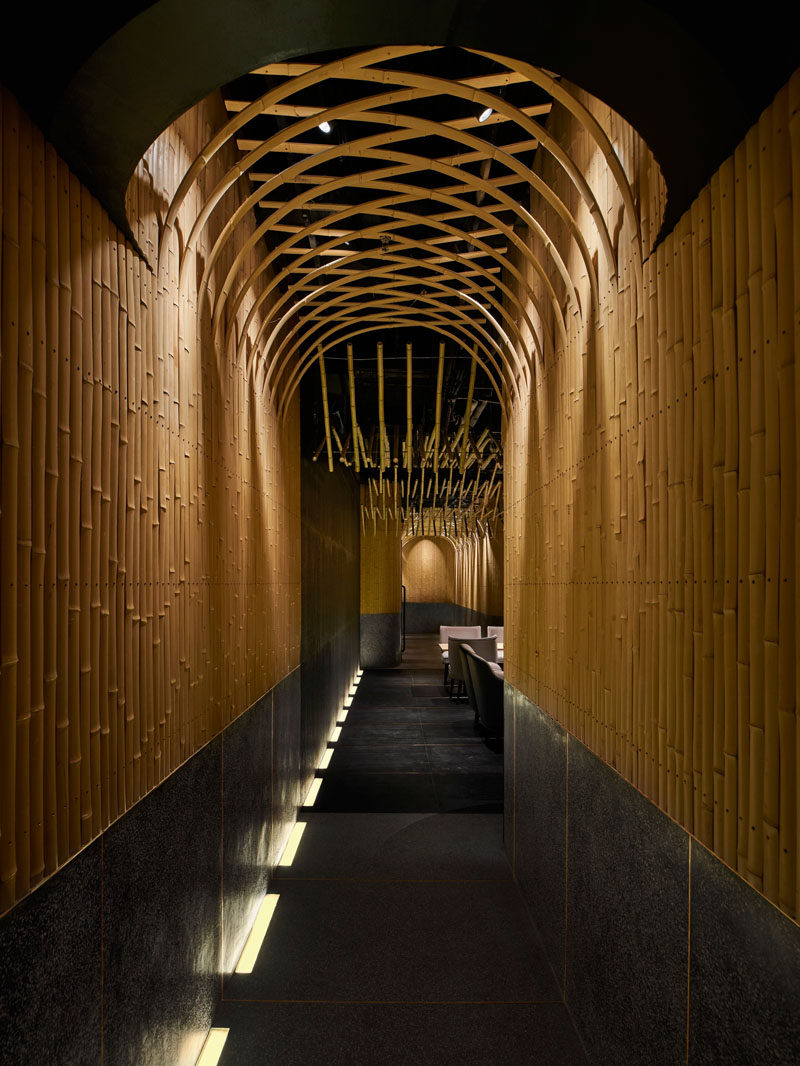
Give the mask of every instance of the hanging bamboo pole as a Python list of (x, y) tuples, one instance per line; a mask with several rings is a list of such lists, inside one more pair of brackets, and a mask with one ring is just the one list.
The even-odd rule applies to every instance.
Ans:
[(412, 404), (412, 347), (410, 343), (406, 343), (406, 411), (407, 415), (405, 467), (409, 474), (412, 468), (413, 461), (412, 452), (412, 437), (413, 427)]
[[(331, 439), (331, 432), (328, 403), (326, 375), (325, 370), (324, 357), (320, 348), (318, 355), (322, 395), (323, 411), (329, 472), (333, 472), (333, 459)], [(354, 453), (357, 457), (357, 444), (354, 447)]]
[[(463, 475), (466, 467), (467, 450), (468, 446), (470, 422), (471, 415), (477, 364), (477, 348), (473, 353), (471, 365), (465, 413), (462, 431), (462, 439), (459, 466), (459, 472)], [(463, 487), (463, 477), (462, 478), (462, 489)]]
[(379, 341), (377, 345), (378, 391), (378, 410), (379, 432), (380, 466), (381, 473), (386, 470), (389, 464), (388, 447), (388, 440), (385, 423), (383, 343)]
[[(356, 411), (355, 381), (353, 363), (353, 343), (348, 343), (346, 348), (349, 386), (350, 407), (353, 444), (354, 466), (356, 474), (360, 473), (359, 441), (363, 449), (363, 444), (357, 420)], [(322, 367), (322, 358), (320, 354), (320, 364)]]

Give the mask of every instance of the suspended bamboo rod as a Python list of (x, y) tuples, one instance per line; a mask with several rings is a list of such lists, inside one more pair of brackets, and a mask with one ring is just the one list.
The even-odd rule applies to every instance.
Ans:
[(377, 344), (378, 390), (378, 419), (379, 433), (380, 467), (381, 474), (389, 466), (389, 449), (385, 423), (384, 398), (384, 375), (383, 352), (383, 344), (380, 340)]
[[(356, 411), (355, 377), (353, 367), (353, 345), (349, 342), (346, 349), (347, 357), (352, 434), (354, 446), (353, 450), (355, 471), (358, 475), (360, 470), (359, 447), (363, 447), (363, 442), (357, 420)], [(327, 410), (327, 390), (323, 384), (324, 396), (324, 405)], [(324, 361), (320, 353), (320, 361), (321, 373), (325, 374), (322, 369)]]
[(477, 365), (477, 354), (475, 351), (472, 357), (468, 389), (462, 433), (462, 439), (459, 466), (459, 471), (462, 475), (462, 493), (463, 491), (463, 475), (465, 471), (470, 424), (472, 410), (474, 389)]
[[(324, 420), (328, 466), (330, 472), (333, 472), (333, 456), (331, 438), (331, 429), (330, 422), (324, 356), (320, 350), (318, 357), (319, 364)], [(358, 445), (354, 436), (354, 447), (353, 449), (356, 463), (358, 463)], [(339, 442), (339, 451), (341, 451), (341, 443)]]
[(413, 424), (412, 395), (412, 347), (410, 343), (406, 343), (406, 404), (407, 422), (405, 446), (405, 469), (410, 472), (413, 463), (412, 446)]

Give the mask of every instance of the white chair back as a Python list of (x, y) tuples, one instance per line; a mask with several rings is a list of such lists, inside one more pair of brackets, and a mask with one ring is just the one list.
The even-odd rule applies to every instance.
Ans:
[(439, 643), (447, 643), (449, 636), (458, 637), (481, 637), (481, 626), (440, 626), (440, 634)]
[(487, 637), (492, 637), (493, 636), (497, 638), (498, 642), (503, 643), (504, 641), (504, 626), (487, 626)]

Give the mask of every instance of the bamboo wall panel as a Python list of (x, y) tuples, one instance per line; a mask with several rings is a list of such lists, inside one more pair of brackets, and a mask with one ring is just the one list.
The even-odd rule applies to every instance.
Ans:
[(406, 587), (407, 602), (447, 603), (455, 602), (455, 548), (453, 542), (443, 537), (415, 537), (404, 540), (402, 552), (403, 582)]
[(480, 536), (476, 534), (458, 538), (424, 537), (407, 538), (403, 544), (403, 580), (407, 589), (407, 600), (413, 602), (453, 603), (485, 615), (503, 616), (503, 528), (501, 524), (491, 536)]
[[(511, 411), (505, 439), (506, 666), (508, 679), (793, 918), (799, 915), (797, 870), (798, 766), (797, 544), (800, 533), (796, 481), (800, 444), (795, 356), (800, 325), (800, 72), (791, 80), (665, 240), (648, 256), (654, 230), (648, 157), (632, 129), (596, 101), (581, 97), (610, 138), (633, 191), (645, 254), (613, 173), (582, 125), (562, 108), (554, 106), (549, 130), (579, 163), (615, 236), (616, 274), (600, 271), (597, 313), (585, 329), (568, 316), (567, 344), (558, 342), (538, 360), (528, 394)], [(590, 297), (589, 284), (570, 235), (536, 195), (531, 208), (555, 240), (571, 271), (582, 307)], [(551, 161), (541, 158), (538, 170), (574, 210), (593, 256), (599, 247), (586, 215)]]
[(503, 617), (504, 597), (504, 537), (503, 525), (499, 524), (493, 531), (491, 536), (480, 537), (476, 535), (460, 539), (456, 542), (454, 602), (482, 614), (494, 617)]
[[(0, 539), (0, 909), (4, 911), (86, 844), (299, 663), (299, 438), (296, 406), (282, 427), (243, 367), (224, 358), (212, 340), (207, 294), (199, 303), (195, 292), (215, 231), (213, 222), (199, 240), (181, 298), (176, 284), (181, 251), (176, 240), (167, 248), (168, 262), (156, 263), (159, 223), (186, 167), (224, 115), (220, 99), (208, 98), (172, 126), (152, 145), (131, 183), (129, 206), (147, 262), (131, 247), (6, 91), (2, 89), (0, 307), (2, 313)], [(229, 267), (232, 247), (212, 274), (211, 288)], [(245, 301), (236, 315), (243, 320), (250, 307)]]
[(395, 614), (401, 611), (401, 538), (394, 522), (371, 522), (368, 528), (364, 513), (369, 501), (369, 493), (366, 486), (361, 486), (362, 523), (360, 543), (360, 614)]

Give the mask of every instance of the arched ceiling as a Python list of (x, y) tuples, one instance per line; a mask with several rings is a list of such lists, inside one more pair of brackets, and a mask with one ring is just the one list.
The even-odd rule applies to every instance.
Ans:
[(714, 169), (728, 153), (798, 62), (797, 36), (785, 32), (785, 6), (778, 0), (766, 0), (745, 19), (732, 18), (730, 4), (715, 0), (699, 5), (688, 0), (617, 0), (609, 5), (583, 0), (568, 5), (519, 0), (407, 0), (402, 4), (377, 4), (372, 0), (296, 0), (282, 5), (258, 0), (125, 0), (112, 6), (93, 0), (76, 0), (76, 4), (50, 10), (43, 30), (41, 11), (33, 5), (17, 5), (5, 15), (0, 49), (4, 80), (18, 93), (73, 168), (101, 200), (117, 223), (124, 225), (124, 192), (137, 161), (163, 128), (209, 92), (259, 65), (324, 51), (413, 42), (481, 48), (557, 71), (608, 103), (635, 127), (654, 151), (670, 190), (665, 226), (671, 226)]
[[(501, 477), (500, 413), (529, 391), (535, 364), (553, 353), (571, 329), (586, 330), (596, 307), (600, 277), (615, 278), (616, 253), (603, 211), (579, 164), (546, 126), (554, 102), (584, 128), (618, 190), (640, 277), (643, 252), (639, 215), (626, 174), (607, 134), (574, 88), (549, 71), (486, 51), (412, 44), (333, 53), (261, 65), (226, 88), (227, 121), (198, 152), (168, 204), (155, 269), (178, 258), (180, 293), (199, 280), (200, 298), (208, 301), (218, 350), (247, 372), (283, 417), (308, 370), (318, 368), (325, 437), (315, 449), (354, 467), (372, 492), (376, 474), (381, 497), (388, 478), (396, 510), (398, 468), (406, 474), (400, 489), (407, 533), (428, 513), (445, 529), (448, 518), (474, 530), (499, 508)], [(326, 368), (346, 357), (339, 393), (349, 410), (331, 409)], [(543, 178), (534, 158), (545, 152), (572, 194), (565, 200)], [(366, 404), (371, 422), (362, 424), (357, 411), (368, 364), (377, 372), (378, 395)], [(209, 231), (216, 235), (203, 258), (202, 277), (195, 276), (193, 251)], [(419, 374), (419, 356), (430, 360), (432, 340), (438, 342), (437, 370)], [(384, 365), (384, 340), (397, 329), (406, 334), (403, 353), (392, 342)], [(567, 259), (578, 255), (581, 294)], [(468, 371), (452, 372), (452, 359), (466, 360)], [(550, 233), (536, 201), (560, 231)], [(587, 224), (600, 255), (592, 255), (587, 244)]]

